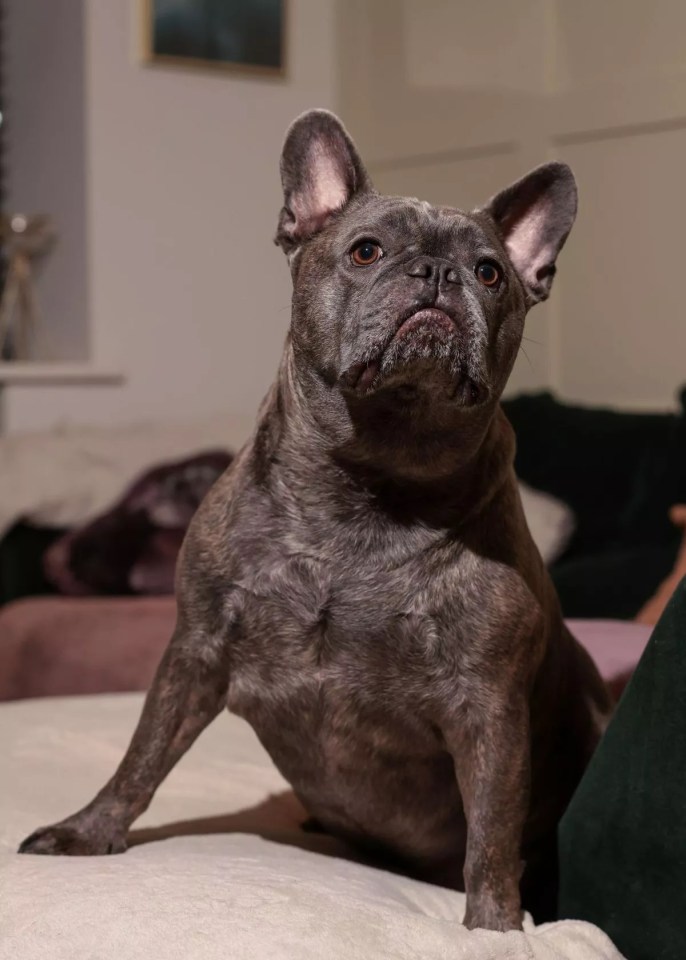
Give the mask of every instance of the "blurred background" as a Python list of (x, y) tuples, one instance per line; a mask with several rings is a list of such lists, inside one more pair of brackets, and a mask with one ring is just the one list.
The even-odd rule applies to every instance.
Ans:
[[(686, 220), (686, 4), (678, 0), (276, 0), (2, 0), (1, 130), (4, 293), (0, 318), (0, 603), (40, 593), (165, 593), (180, 532), (213, 469), (173, 472), (165, 491), (184, 489), (174, 536), (161, 543), (125, 525), (119, 538), (80, 542), (82, 562), (76, 573), (74, 531), (102, 516), (145, 471), (208, 450), (236, 450), (251, 428), (257, 406), (274, 376), (289, 318), (290, 282), (284, 258), (272, 242), (281, 201), (277, 162), (285, 130), (294, 117), (313, 105), (339, 112), (357, 143), (379, 190), (470, 208), (537, 164), (555, 157), (571, 164), (580, 187), (580, 216), (562, 255), (551, 301), (533, 310), (508, 394), (508, 411), (519, 438), (518, 471), (528, 485), (549, 498), (529, 520), (538, 527), (568, 616), (635, 617), (676, 568), (682, 533), (667, 511), (686, 499), (686, 430), (680, 391), (686, 377), (682, 228)], [(147, 549), (159, 562), (154, 571), (131, 572)], [(72, 537), (46, 560), (44, 550), (63, 536)], [(118, 578), (110, 576), (114, 556), (121, 560)]]
[[(141, 62), (146, 0), (4, 0), (3, 35), (3, 211), (52, 215), (59, 240), (39, 265), (36, 296), (41, 316), (30, 358), (78, 365), (71, 382), (22, 385), (1, 379), (4, 430), (43, 427), (66, 419), (111, 422), (127, 418), (185, 416), (228, 410), (250, 419), (274, 372), (289, 316), (289, 280), (280, 252), (271, 246), (280, 199), (277, 158), (286, 126), (303, 109), (322, 105), (342, 114), (380, 189), (469, 208), (536, 164), (554, 156), (571, 163), (580, 185), (580, 209), (550, 305), (534, 310), (511, 390), (550, 386), (570, 400), (645, 408), (673, 407), (686, 356), (681, 227), (686, 220), (686, 6), (678, 0), (483, 0), (290, 0), (284, 19), (284, 75), (272, 76)], [(116, 384), (95, 385), (99, 373), (120, 377)]]

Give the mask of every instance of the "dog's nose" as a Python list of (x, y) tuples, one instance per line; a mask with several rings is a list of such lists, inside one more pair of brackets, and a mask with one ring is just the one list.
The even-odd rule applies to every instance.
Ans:
[(459, 283), (460, 280), (458, 272), (451, 263), (430, 257), (423, 256), (415, 259), (408, 266), (406, 271), (408, 276), (414, 277), (426, 280), (427, 282), (435, 284), (441, 281), (445, 283)]

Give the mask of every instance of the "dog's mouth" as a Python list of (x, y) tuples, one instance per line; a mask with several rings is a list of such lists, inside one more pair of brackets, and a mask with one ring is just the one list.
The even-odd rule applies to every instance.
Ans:
[(443, 335), (451, 336), (456, 332), (455, 324), (448, 314), (438, 308), (428, 308), (417, 311), (401, 322), (391, 341), (397, 341), (422, 332), (439, 337)]
[(341, 387), (359, 397), (374, 394), (384, 388), (401, 388), (404, 394), (412, 394), (412, 389), (408, 382), (407, 369), (414, 366), (418, 370), (420, 366), (428, 377), (433, 367), (437, 365), (444, 379), (447, 372), (450, 382), (450, 395), (463, 406), (476, 406), (488, 400), (489, 390), (482, 378), (472, 374), (464, 361), (460, 361), (457, 346), (457, 324), (445, 311), (429, 306), (400, 317), (395, 328), (381, 345), (367, 358), (351, 365), (341, 377)]

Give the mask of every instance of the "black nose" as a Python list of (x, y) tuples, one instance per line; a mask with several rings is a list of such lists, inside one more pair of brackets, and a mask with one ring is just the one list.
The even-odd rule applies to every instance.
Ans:
[(437, 284), (441, 281), (445, 283), (459, 283), (460, 279), (458, 271), (448, 262), (431, 257), (425, 256), (421, 256), (412, 261), (406, 269), (407, 275), (409, 276), (423, 279), (432, 284)]

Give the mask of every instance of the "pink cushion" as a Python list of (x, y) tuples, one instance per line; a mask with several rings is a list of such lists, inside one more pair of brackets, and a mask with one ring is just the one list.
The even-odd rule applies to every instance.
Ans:
[(653, 627), (628, 621), (604, 620), (568, 620), (567, 625), (578, 641), (584, 646), (595, 662), (602, 676), (607, 680), (629, 673), (635, 668), (650, 638)]
[[(0, 609), (0, 700), (37, 696), (49, 696), (147, 689), (161, 655), (171, 636), (175, 621), (174, 597), (87, 598), (43, 597), (19, 601)], [(638, 661), (649, 639), (651, 627), (629, 622), (572, 620), (567, 625), (592, 656), (604, 678), (609, 681), (630, 673)]]
[(141, 690), (147, 689), (163, 651), (169, 641), (175, 624), (176, 610), (174, 597), (88, 598), (40, 597), (14, 602), (0, 609), (0, 700), (30, 697)]

